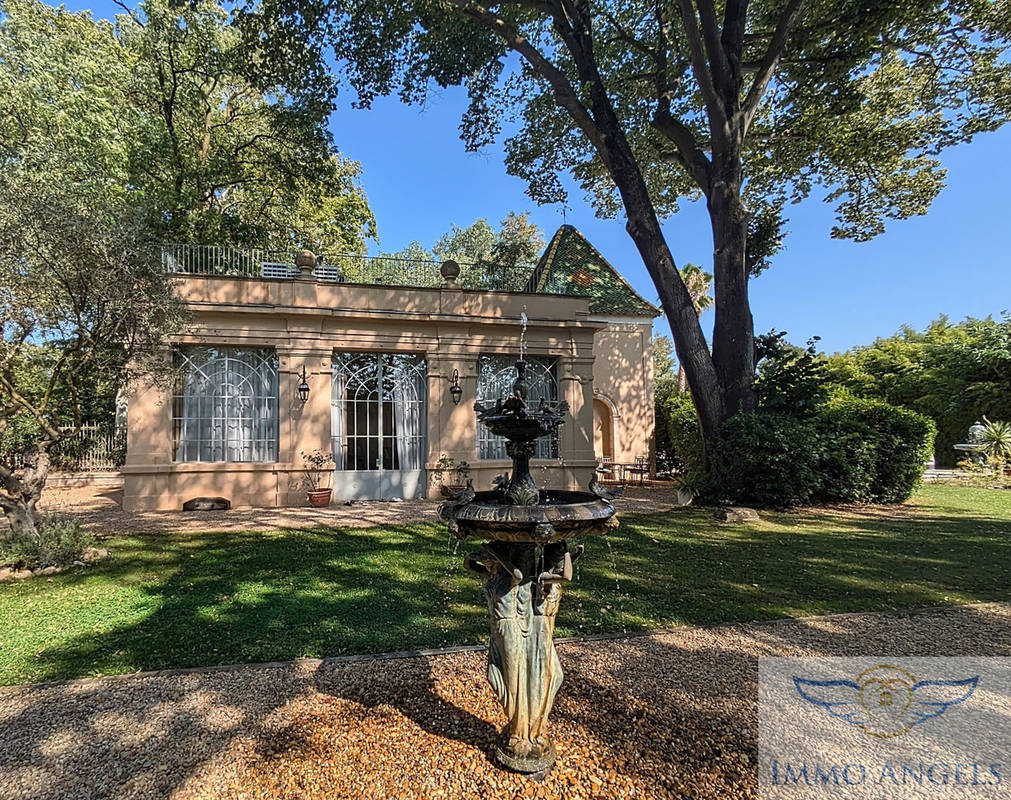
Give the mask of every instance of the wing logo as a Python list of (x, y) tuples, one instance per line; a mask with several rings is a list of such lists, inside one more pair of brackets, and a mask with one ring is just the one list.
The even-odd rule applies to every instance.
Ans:
[(819, 681), (793, 676), (795, 687), (803, 700), (825, 709), (831, 715), (858, 727), (869, 735), (881, 738), (889, 738), (903, 735), (913, 727), (945, 713), (950, 707), (964, 702), (973, 694), (979, 681), (979, 675), (961, 680), (918, 680), (907, 671), (895, 666), (882, 664), (862, 672), (855, 680), (833, 680)]

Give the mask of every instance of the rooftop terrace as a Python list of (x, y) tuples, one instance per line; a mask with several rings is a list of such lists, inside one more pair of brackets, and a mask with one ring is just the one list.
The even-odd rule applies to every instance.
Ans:
[[(169, 272), (182, 274), (209, 275), (286, 280), (297, 277), (296, 252), (208, 245), (178, 244), (164, 244), (161, 249), (163, 266)], [(440, 273), (441, 262), (382, 256), (377, 257), (352, 254), (317, 254), (317, 263), (311, 274), (320, 282), (431, 288), (442, 286), (444, 281)], [(531, 265), (516, 270), (487, 263), (473, 264), (461, 263), (458, 284), (464, 288), (505, 291), (534, 291), (529, 287), (534, 270)]]
[[(594, 313), (652, 318), (661, 314), (660, 310), (637, 293), (577, 229), (564, 225), (554, 234), (536, 266), (507, 267), (488, 262), (460, 263), (459, 287), (469, 289), (589, 297), (589, 311)], [(180, 274), (214, 275), (290, 281), (301, 273), (296, 263), (296, 252), (208, 245), (166, 244), (162, 246), (162, 264), (167, 271)], [(442, 262), (384, 256), (318, 253), (312, 275), (321, 282), (428, 288), (435, 288), (445, 285), (440, 270)]]

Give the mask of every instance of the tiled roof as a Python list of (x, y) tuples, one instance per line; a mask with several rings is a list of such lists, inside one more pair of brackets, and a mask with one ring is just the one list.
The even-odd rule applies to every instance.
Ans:
[(652, 317), (659, 316), (662, 312), (637, 293), (575, 227), (563, 224), (555, 233), (541, 257), (526, 287), (526, 291), (591, 297), (589, 308), (591, 313)]

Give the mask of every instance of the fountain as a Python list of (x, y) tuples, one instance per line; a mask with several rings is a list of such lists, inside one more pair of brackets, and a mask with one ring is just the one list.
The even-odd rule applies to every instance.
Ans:
[(491, 640), (488, 659), (488, 679), (509, 720), (497, 743), (495, 756), (502, 765), (522, 773), (545, 773), (555, 761), (556, 752), (547, 732), (549, 712), (564, 675), (553, 642), (554, 623), (561, 596), (561, 584), (572, 579), (573, 563), (583, 551), (582, 545), (571, 551), (567, 542), (576, 537), (592, 533), (606, 533), (618, 525), (607, 493), (591, 479), (591, 493), (568, 491), (538, 491), (528, 466), (538, 438), (549, 434), (562, 424), (569, 405), (563, 401), (527, 406), (526, 362), (516, 361), (517, 376), (510, 396), (487, 405), (474, 404), (480, 422), (507, 439), (506, 450), (513, 462), (512, 474), (501, 479), (496, 490), (476, 492), (470, 487), (442, 506), (439, 514), (449, 522), (449, 531), (460, 539), (471, 537), (486, 541), (480, 550), (465, 556), (465, 567), (486, 579), (484, 590), (491, 617)]

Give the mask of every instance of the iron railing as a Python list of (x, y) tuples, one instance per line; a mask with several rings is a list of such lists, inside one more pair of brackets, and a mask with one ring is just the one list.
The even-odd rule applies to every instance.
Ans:
[[(61, 433), (70, 434), (59, 441), (49, 449), (51, 471), (72, 472), (107, 471), (117, 471), (124, 464), (126, 452), (126, 431), (121, 428), (117, 430), (114, 426), (91, 423), (83, 426), (75, 432), (73, 426), (64, 426), (59, 428)], [(9, 455), (11, 464), (16, 469), (23, 469), (35, 461), (32, 456), (19, 452)]]
[[(172, 273), (199, 275), (216, 275), (287, 280), (299, 274), (295, 262), (295, 252), (225, 246), (184, 244), (164, 244), (161, 250), (163, 268)], [(431, 288), (440, 286), (444, 283), (440, 272), (441, 262), (388, 256), (367, 256), (351, 254), (324, 254), (318, 255), (314, 275), (318, 281), (327, 282)], [(463, 288), (509, 291), (523, 291), (533, 271), (531, 267), (511, 268), (488, 263), (460, 263), (461, 271), (458, 281)]]

